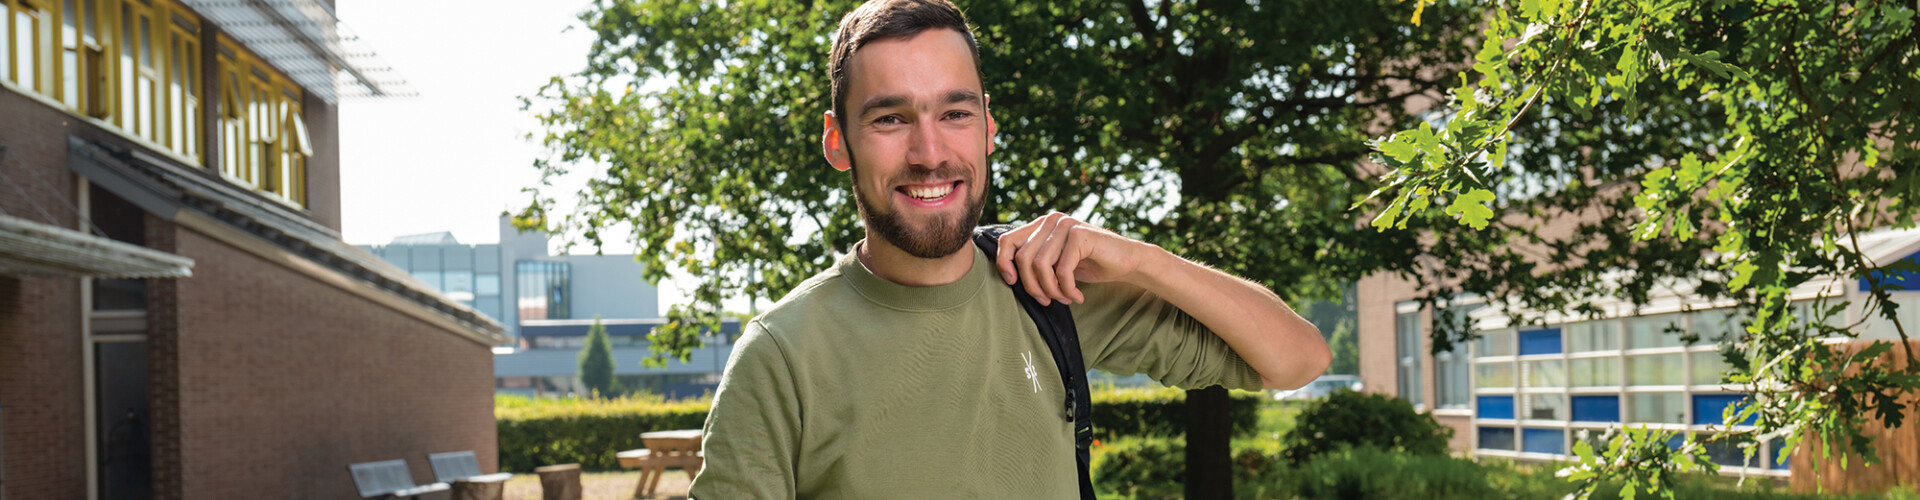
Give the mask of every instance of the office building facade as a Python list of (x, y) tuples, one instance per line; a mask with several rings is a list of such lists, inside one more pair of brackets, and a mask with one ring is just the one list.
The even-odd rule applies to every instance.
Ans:
[(584, 389), (578, 379), (578, 354), (596, 317), (608, 329), (617, 379), (623, 388), (648, 391), (674, 397), (695, 396), (715, 389), (740, 326), (736, 319), (725, 320), (721, 331), (703, 338), (705, 346), (694, 351), (686, 362), (673, 360), (660, 367), (643, 367), (639, 361), (651, 355), (647, 334), (661, 324), (658, 290), (643, 277), (642, 268), (632, 255), (550, 255), (550, 237), (542, 231), (520, 232), (503, 216), (498, 221), (499, 243), (463, 245), (447, 232), (402, 236), (384, 245), (366, 245), (361, 248), (392, 263), (426, 285), (503, 323), (512, 340), (497, 351), (495, 371), (497, 392), (528, 395), (579, 395)]
[[(1716, 340), (1739, 335), (1745, 315), (1726, 301), (1710, 302), (1675, 289), (1655, 296), (1641, 307), (1619, 300), (1596, 301), (1603, 313), (1595, 318), (1547, 311), (1541, 324), (1511, 325), (1505, 312), (1477, 297), (1455, 297), (1444, 316), (1415, 302), (1420, 293), (1411, 282), (1387, 275), (1374, 275), (1359, 282), (1361, 376), (1366, 389), (1402, 397), (1455, 431), (1451, 447), (1464, 454), (1538, 461), (1572, 461), (1574, 443), (1585, 438), (1598, 449), (1606, 432), (1626, 426), (1645, 426), (1704, 437), (1721, 429), (1723, 410), (1746, 399), (1741, 385), (1724, 383), (1725, 364)], [(1827, 321), (1836, 326), (1857, 325), (1858, 339), (1830, 338), (1829, 343), (1899, 340), (1892, 321), (1865, 316), (1866, 285), (1863, 280), (1814, 279), (1793, 290), (1794, 312), (1803, 322), (1815, 316), (1813, 310), (1848, 300), (1852, 304)], [(1789, 478), (1797, 485), (1813, 480), (1809, 460), (1775, 440), (1758, 444), (1753, 460), (1734, 443), (1709, 446), (1707, 453), (1726, 475)], [(1877, 262), (1920, 259), (1920, 230), (1884, 230), (1861, 236), (1862, 251)], [(1430, 335), (1438, 319), (1453, 320), (1479, 337), (1446, 353), (1432, 354)], [(1902, 326), (1920, 327), (1920, 287), (1907, 286), (1910, 290), (1892, 291)], [(1912, 434), (1867, 430), (1905, 443), (1880, 447), (1884, 460), (1914, 466)], [(1908, 415), (1910, 431), (1920, 416)]]

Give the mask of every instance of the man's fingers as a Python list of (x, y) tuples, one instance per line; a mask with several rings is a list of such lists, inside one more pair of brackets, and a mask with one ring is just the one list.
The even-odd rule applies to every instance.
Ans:
[(1029, 234), (1033, 232), (1035, 225), (1027, 224), (1003, 234), (998, 239), (998, 249), (995, 258), (995, 265), (1008, 285), (1016, 283), (1019, 276), (1014, 260), (1019, 249), (1025, 245)]
[(1073, 298), (1064, 292), (1070, 287), (1063, 287), (1061, 282), (1072, 282), (1071, 275), (1060, 276), (1056, 267), (1061, 263), (1070, 260), (1074, 260), (1074, 256), (1064, 253), (1074, 228), (1079, 223), (1074, 219), (1062, 215), (1056, 218), (1054, 223), (1045, 234), (1047, 239), (1039, 244), (1034, 264), (1037, 270), (1035, 274), (1041, 281), (1040, 285), (1049, 297), (1055, 300), (1071, 303)]
[(1072, 231), (1071, 227), (1060, 238), (1066, 240), (1062, 247), (1056, 270), (1056, 274), (1060, 289), (1064, 296), (1073, 303), (1085, 303), (1085, 296), (1078, 290), (1075, 272), (1082, 259), (1082, 249), (1086, 244), (1082, 235), (1077, 231)]
[[(1040, 266), (1036, 261), (1041, 256), (1046, 241), (1049, 237), (1058, 218), (1050, 214), (1030, 225), (1034, 227), (1027, 241), (1016, 255), (1015, 265), (1018, 270), (1022, 284), (1029, 294), (1038, 300), (1042, 306), (1049, 305), (1054, 297), (1045, 290), (1045, 284), (1051, 280), (1051, 269)], [(1049, 276), (1041, 277), (1040, 272), (1049, 272)]]

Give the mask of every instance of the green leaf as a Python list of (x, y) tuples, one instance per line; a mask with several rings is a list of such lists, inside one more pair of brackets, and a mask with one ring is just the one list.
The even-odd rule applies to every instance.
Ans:
[(1446, 214), (1455, 216), (1464, 224), (1471, 226), (1476, 230), (1485, 229), (1494, 213), (1487, 204), (1495, 199), (1495, 195), (1489, 190), (1476, 188), (1456, 196), (1453, 202), (1447, 207)]

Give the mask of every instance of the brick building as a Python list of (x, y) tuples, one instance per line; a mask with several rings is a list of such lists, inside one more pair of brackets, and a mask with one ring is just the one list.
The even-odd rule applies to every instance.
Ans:
[(508, 340), (498, 323), (420, 283), (378, 258), (340, 241), (340, 193), (336, 112), (338, 99), (404, 93), (405, 85), (334, 19), (332, 0), (0, 0), (0, 499), (357, 498), (346, 464), (404, 457), (418, 481), (430, 482), (427, 453), (473, 449), (490, 471), (497, 455), (492, 408), (493, 357), (488, 347)]

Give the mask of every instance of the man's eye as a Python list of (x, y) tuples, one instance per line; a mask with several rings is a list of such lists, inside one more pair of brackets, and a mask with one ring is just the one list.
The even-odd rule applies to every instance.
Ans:
[(969, 118), (973, 116), (972, 112), (964, 111), (952, 111), (946, 114), (946, 119), (953, 120)]
[(887, 115), (874, 120), (873, 123), (877, 125), (892, 125), (905, 123), (898, 115)]

